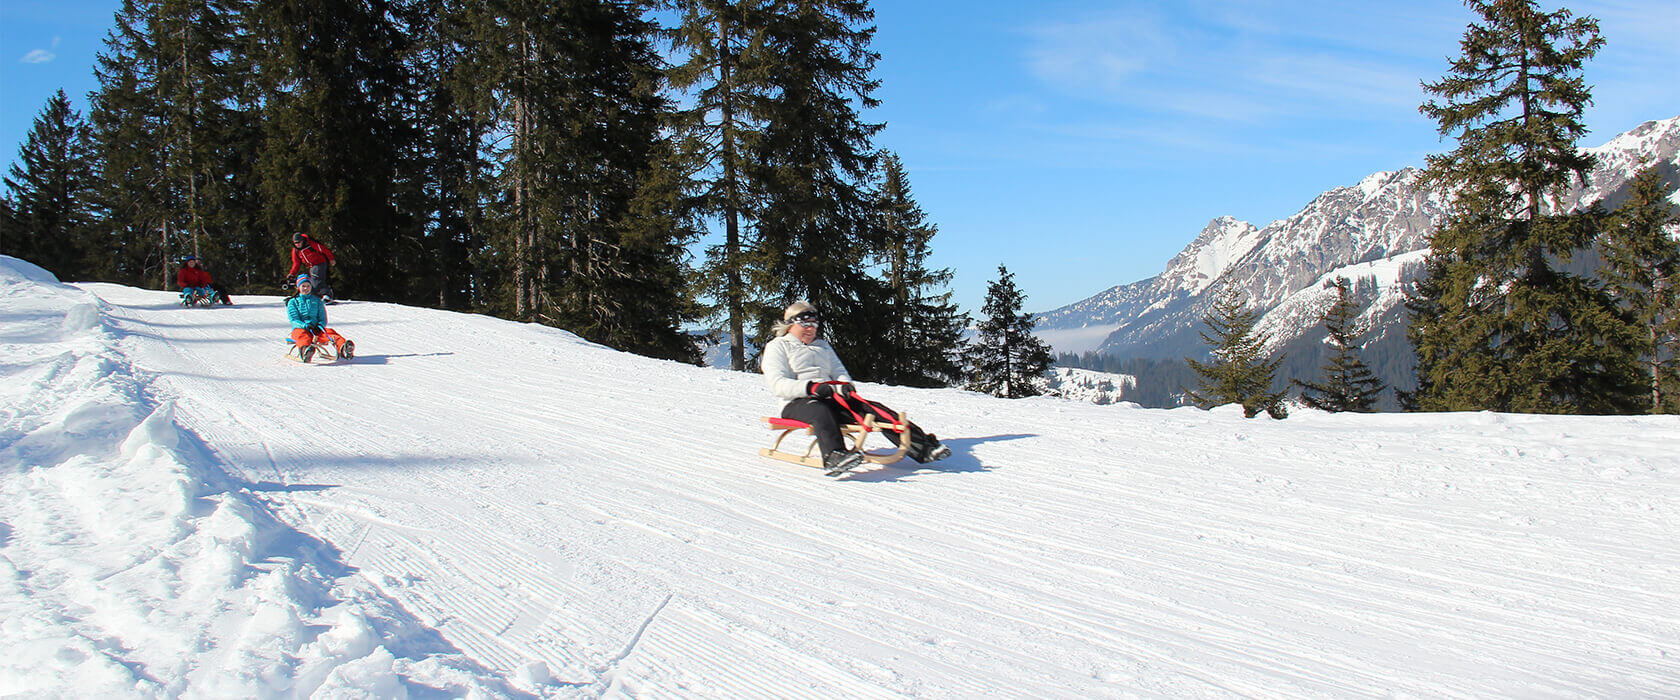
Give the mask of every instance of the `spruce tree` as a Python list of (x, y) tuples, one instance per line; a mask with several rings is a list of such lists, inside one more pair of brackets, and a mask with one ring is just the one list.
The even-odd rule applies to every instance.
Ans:
[(413, 241), (399, 250), (397, 264), (406, 279), (395, 280), (390, 296), (397, 300), (459, 311), (484, 311), (490, 302), (484, 278), (479, 275), (474, 257), (485, 250), (482, 225), (485, 192), (491, 191), (479, 148), (488, 130), (487, 122), (475, 117), (471, 104), (479, 87), (466, 80), (462, 70), (472, 45), (459, 13), (461, 3), (454, 0), (416, 0), (405, 12), (409, 38), (402, 62), (411, 81), (398, 105), (412, 112), (411, 124), (415, 137), (412, 149), (401, 153), (400, 211), (414, 219)]
[(481, 87), (472, 103), (505, 139), (492, 150), (497, 188), (487, 212), (488, 239), (506, 286), (499, 309), (515, 318), (557, 326), (618, 349), (689, 361), (695, 354), (679, 326), (691, 311), (682, 263), (683, 247), (693, 232), (678, 210), (682, 184), (674, 147), (665, 138), (671, 106), (663, 94), (653, 28), (636, 5), (598, 0), (568, 0), (561, 2), (503, 5), (470, 5), (462, 13), (478, 49), (462, 71)]
[[(97, 201), (108, 235), (101, 243), (102, 278), (135, 284), (170, 285), (179, 255), (194, 253), (219, 270), (222, 283), (249, 282), (261, 212), (253, 175), (256, 151), (256, 95), (250, 88), (253, 66), (243, 51), (248, 37), (242, 26), (244, 4), (220, 0), (175, 0), (149, 3), (124, 2), (95, 69), (101, 87), (94, 96), (91, 117), (101, 182)], [(272, 261), (272, 246), (262, 240), (264, 262)]]
[(241, 19), (233, 5), (223, 0), (172, 0), (155, 4), (150, 28), (151, 50), (158, 59), (153, 83), (162, 149), (155, 154), (162, 159), (162, 183), (174, 207), (173, 216), (183, 231), (181, 252), (205, 258), (213, 267), (235, 240), (234, 232), (255, 222), (255, 212), (237, 205), (255, 205), (254, 200), (235, 198), (232, 186), (249, 181), (252, 153), (238, 150), (252, 141), (244, 131), (255, 126), (235, 109), (250, 68), (238, 50), (244, 38), (237, 28)]
[(89, 240), (93, 224), (90, 207), (94, 183), (89, 129), (62, 89), (47, 100), (19, 151), (20, 162), (13, 164), (4, 180), (9, 208), (6, 230), (0, 234), (0, 253), (22, 258), (48, 270), (64, 280), (88, 279), (91, 269)]
[(1195, 405), (1205, 408), (1234, 403), (1242, 404), (1246, 417), (1252, 418), (1263, 410), (1274, 418), (1283, 419), (1288, 413), (1282, 402), (1286, 392), (1273, 390), (1275, 372), (1283, 357), (1266, 359), (1263, 348), (1269, 343), (1269, 335), (1255, 330), (1259, 313), (1245, 308), (1241, 298), (1233, 287), (1227, 287), (1216, 296), (1209, 314), (1203, 319), (1207, 329), (1201, 332), (1201, 337), (1210, 347), (1210, 361), (1205, 363), (1189, 358), (1183, 358), (1198, 375), (1198, 388), (1184, 392)]
[(945, 288), (953, 276), (948, 269), (931, 270), (926, 266), (937, 227), (927, 222), (925, 213), (914, 201), (903, 165), (897, 155), (887, 154), (881, 159), (881, 183), (875, 201), (880, 254), (890, 295), (886, 319), (886, 331), (877, 341), (886, 351), (883, 364), (876, 379), (881, 382), (922, 387), (949, 386), (963, 375), (961, 364), (967, 315), (960, 313)]
[(1600, 271), (1614, 296), (1632, 316), (1640, 331), (1636, 354), (1642, 359), (1646, 385), (1649, 391), (1649, 408), (1652, 413), (1680, 413), (1680, 239), (1680, 213), (1669, 199), (1670, 187), (1665, 184), (1659, 167), (1653, 164), (1641, 169), (1632, 182), (1629, 198), (1611, 215), (1599, 242), (1604, 264)]
[(1360, 309), (1353, 299), (1348, 280), (1339, 276), (1332, 285), (1337, 291), (1337, 301), (1327, 310), (1324, 321), (1333, 354), (1322, 368), (1324, 379), (1321, 383), (1294, 381), (1302, 390), (1300, 397), (1303, 403), (1313, 408), (1331, 412), (1371, 412), (1380, 393), (1385, 389), (1385, 385), (1361, 359), (1358, 350), (1358, 333), (1354, 327)]
[(998, 280), (989, 284), (976, 339), (968, 347), (965, 357), (968, 369), (968, 389), (1006, 398), (1021, 398), (1041, 394), (1036, 381), (1050, 368), (1052, 357), (1049, 346), (1031, 334), (1036, 321), (1031, 314), (1021, 313), (1025, 297), (1014, 282), (1014, 275), (1000, 264)]
[[(764, 127), (754, 143), (748, 166), (761, 198), (756, 225), (757, 248), (749, 285), (770, 291), (767, 309), (773, 312), (798, 299), (806, 299), (822, 311), (826, 321), (825, 335), (838, 346), (848, 347), (848, 367), (861, 379), (874, 379), (884, 355), (874, 344), (885, 310), (886, 286), (865, 267), (871, 215), (866, 185), (875, 164), (871, 139), (882, 125), (863, 122), (859, 111), (878, 105), (872, 94), (879, 82), (870, 76), (878, 56), (870, 50), (873, 13), (862, 0), (775, 0), (768, 3), (764, 41), (770, 56), (766, 69), (772, 97), (763, 104)], [(770, 315), (759, 318), (756, 339), (762, 342), (770, 336)]]
[(332, 285), (338, 295), (378, 299), (398, 284), (394, 279), (418, 272), (399, 265), (397, 247), (413, 236), (417, 222), (399, 208), (398, 185), (407, 179), (403, 155), (418, 137), (409, 120), (395, 110), (412, 81), (403, 61), (408, 45), (397, 13), (400, 3), (344, 3), (325, 0), (254, 3), (248, 15), (262, 103), (263, 142), (258, 157), (258, 185), (263, 201), (264, 224), (273, 246), (273, 275), (285, 274), (292, 234), (305, 233), (327, 244), (336, 255)]
[(166, 174), (166, 161), (158, 156), (167, 150), (164, 108), (159, 78), (160, 64), (165, 61), (154, 40), (157, 4), (123, 0), (96, 62), (95, 76), (100, 86), (91, 99), (90, 118), (98, 177), (95, 205), (103, 222), (104, 235), (94, 242), (100, 264), (98, 278), (133, 285), (151, 285), (162, 290), (168, 286), (172, 269), (169, 258), (178, 256), (181, 227), (177, 222), (178, 205)]
[(0, 253), (6, 253), (9, 249), (7, 239), (20, 225), (9, 191), (0, 187)]
[(717, 302), (730, 339), (732, 370), (746, 370), (746, 325), (750, 317), (764, 314), (759, 300), (764, 290), (752, 286), (748, 277), (755, 264), (750, 260), (757, 248), (753, 235), (755, 185), (747, 163), (761, 134), (772, 87), (768, 80), (773, 59), (766, 45), (765, 24), (770, 16), (763, 0), (677, 0), (673, 4), (682, 19), (669, 33), (677, 50), (686, 52), (686, 61), (669, 70), (673, 86), (690, 94), (693, 103), (680, 114), (686, 154), (695, 172), (693, 208), (703, 216), (716, 217), (723, 226), (723, 242), (708, 247), (700, 284)]
[(1631, 330), (1615, 311), (1613, 300), (1589, 281), (1555, 267), (1592, 240), (1594, 215), (1564, 213), (1559, 198), (1591, 169), (1594, 160), (1574, 145), (1586, 131), (1581, 119), (1591, 95), (1580, 74), (1584, 63), (1602, 46), (1595, 19), (1574, 19), (1567, 9), (1545, 14), (1530, 0), (1469, 0), (1482, 22), (1469, 26), (1449, 75), (1423, 87), (1433, 97), (1419, 108), (1458, 144), (1452, 152), (1428, 157), (1430, 181), (1453, 193), (1447, 220), (1431, 236), (1427, 276), (1414, 291), (1409, 336), (1417, 352), (1419, 387), (1411, 396), (1422, 410), (1494, 410), (1536, 412), (1620, 412), (1632, 407), (1636, 367), (1627, 349)]

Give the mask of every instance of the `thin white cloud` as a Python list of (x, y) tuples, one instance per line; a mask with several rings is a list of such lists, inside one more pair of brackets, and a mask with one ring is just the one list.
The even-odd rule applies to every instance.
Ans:
[(23, 56), (20, 62), (30, 64), (37, 64), (50, 62), (56, 59), (56, 55), (55, 51), (58, 47), (61, 41), (61, 37), (54, 36), (49, 49), (36, 49), (29, 52)]
[[(1415, 106), (1422, 56), (1371, 48), (1369, 16), (1353, 24), (1351, 35), (1339, 35), (1321, 25), (1258, 20), (1243, 8), (1221, 3), (1196, 3), (1167, 18), (1156, 5), (1136, 4), (1073, 20), (1042, 24), (1030, 30), (1031, 43), (1025, 54), (1027, 70), (1044, 86), (1072, 98), (1105, 102), (1134, 113), (1244, 123), (1330, 113), (1368, 114), (1389, 111), (1409, 112)], [(1390, 31), (1383, 34), (1383, 45), (1417, 47)]]

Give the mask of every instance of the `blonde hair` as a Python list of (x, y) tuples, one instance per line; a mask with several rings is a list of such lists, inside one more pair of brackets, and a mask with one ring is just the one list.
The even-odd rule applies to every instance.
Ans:
[(773, 325), (774, 334), (779, 337), (787, 333), (792, 324), (792, 319), (803, 313), (816, 311), (815, 307), (806, 301), (800, 300), (791, 304), (785, 309), (781, 320)]

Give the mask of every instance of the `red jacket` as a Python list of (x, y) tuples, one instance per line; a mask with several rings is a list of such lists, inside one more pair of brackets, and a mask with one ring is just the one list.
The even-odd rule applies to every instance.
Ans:
[(304, 236), (306, 244), (302, 249), (293, 247), (291, 251), (291, 266), (288, 276), (296, 276), (300, 270), (323, 264), (331, 264), (335, 261), (333, 254), (323, 245), (311, 238)]
[(212, 277), (207, 271), (200, 268), (183, 265), (177, 273), (177, 281), (178, 287), (183, 289), (191, 287), (206, 287), (212, 285)]

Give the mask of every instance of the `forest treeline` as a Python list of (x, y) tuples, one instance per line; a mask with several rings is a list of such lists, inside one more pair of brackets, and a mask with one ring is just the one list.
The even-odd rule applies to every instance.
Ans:
[[(564, 328), (597, 343), (650, 356), (696, 362), (695, 322), (724, 329), (734, 369), (752, 369), (752, 355), (788, 303), (804, 298), (823, 312), (823, 329), (858, 379), (916, 386), (965, 385), (1004, 396), (1028, 396), (1051, 356), (1033, 337), (1021, 294), (1002, 266), (970, 346), (967, 319), (950, 300), (950, 271), (927, 266), (936, 229), (914, 199), (904, 163), (876, 145), (874, 15), (866, 0), (390, 0), (355, 4), (316, 0), (124, 0), (94, 68), (98, 83), (84, 118), (61, 91), (44, 106), (8, 175), (0, 210), (0, 251), (38, 263), (61, 277), (168, 289), (180, 257), (191, 254), (235, 292), (279, 291), (292, 235), (307, 233), (339, 254), (333, 287), (341, 296), (481, 313)], [(1210, 355), (1148, 368), (1147, 392), (1278, 415), (1290, 384), (1312, 391), (1309, 403), (1367, 411), (1390, 400), (1406, 409), (1586, 413), (1680, 412), (1680, 223), (1658, 164), (1647, 165), (1618, 209), (1565, 210), (1561, 197), (1593, 169), (1594, 156), (1578, 147), (1591, 94), (1582, 69), (1603, 44), (1596, 20), (1522, 0), (1466, 0), (1474, 17), (1444, 77), (1423, 83), (1426, 115), (1453, 150), (1428, 157), (1426, 183), (1450, 194), (1449, 210), (1405, 304), (1410, 357), (1360, 358), (1358, 318), (1343, 312), (1319, 378), (1298, 376), (1304, 360), (1266, 354), (1246, 299), (1225, 297), (1206, 320)], [(1373, 365), (1409, 367), (1414, 386), (1366, 382)], [(1604, 263), (1590, 276), (1570, 264), (1590, 254)], [(1341, 292), (1344, 305), (1362, 294), (1357, 283)]]
[(334, 287), (340, 296), (482, 313), (561, 327), (616, 349), (694, 362), (697, 349), (686, 329), (698, 321), (728, 329), (738, 370), (788, 302), (806, 298), (823, 310), (829, 337), (855, 351), (848, 359), (859, 378), (922, 385), (951, 384), (965, 320), (945, 290), (951, 273), (926, 266), (934, 228), (913, 198), (903, 163), (873, 143), (882, 126), (863, 117), (876, 104), (872, 12), (863, 0), (717, 0), (484, 2), (405, 0), (371, 3), (247, 0), (124, 0), (94, 68), (98, 83), (84, 117), (61, 92), (44, 106), (6, 181), (0, 251), (35, 262), (62, 277), (169, 289), (181, 257), (195, 254), (221, 283), (239, 292), (279, 292), (292, 235), (305, 232), (337, 253)]

